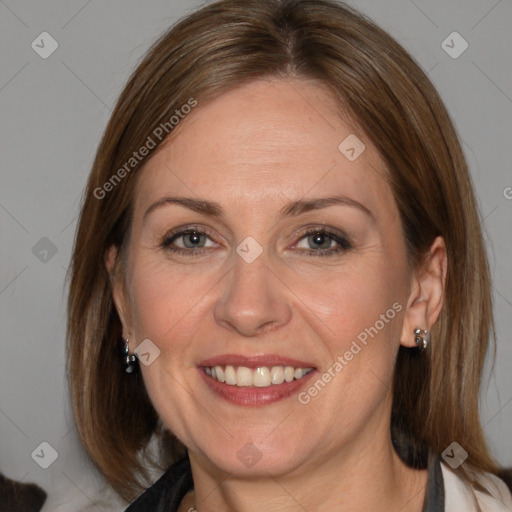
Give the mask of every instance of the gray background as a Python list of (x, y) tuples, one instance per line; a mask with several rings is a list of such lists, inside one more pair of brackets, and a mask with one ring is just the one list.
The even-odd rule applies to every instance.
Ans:
[[(99, 497), (101, 481), (91, 468), (78, 443), (68, 403), (64, 368), (65, 310), (65, 274), (69, 262), (80, 197), (98, 143), (116, 99), (131, 70), (154, 39), (175, 20), (204, 2), (178, 0), (123, 1), (75, 0), (5, 0), (0, 2), (0, 166), (0, 346), (0, 471), (17, 480), (37, 482), (51, 494), (45, 510), (82, 510), (87, 503), (95, 510), (108, 510), (107, 505), (91, 503)], [(512, 238), (511, 234), (512, 204), (511, 140), (512, 130), (512, 0), (355, 0), (350, 3), (369, 15), (409, 50), (433, 80), (454, 119), (463, 142), (480, 203), (493, 275), (498, 342), (497, 362), (493, 376), (487, 375), (481, 397), (483, 426), (493, 452), (501, 463), (512, 467)], [(46, 59), (41, 58), (30, 45), (45, 30), (58, 42), (58, 49)], [(43, 442), (50, 443), (59, 456), (47, 470), (40, 467), (30, 455)], [(456, 30), (470, 46), (459, 58), (452, 58), (440, 44)], [(447, 39), (454, 52), (461, 48), (460, 41)], [(48, 448), (38, 461), (50, 461)], [(59, 505), (63, 499), (73, 500), (71, 505)]]

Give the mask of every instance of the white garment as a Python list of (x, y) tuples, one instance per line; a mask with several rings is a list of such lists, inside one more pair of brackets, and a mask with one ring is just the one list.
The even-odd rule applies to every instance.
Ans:
[[(443, 462), (441, 462), (445, 493), (445, 512), (476, 512), (476, 509), (470, 488)], [(492, 493), (492, 497), (479, 491), (475, 491), (476, 497), (483, 512), (512, 512), (512, 494), (504, 482), (500, 479), (493, 475), (487, 473), (481, 476), (480, 482)]]

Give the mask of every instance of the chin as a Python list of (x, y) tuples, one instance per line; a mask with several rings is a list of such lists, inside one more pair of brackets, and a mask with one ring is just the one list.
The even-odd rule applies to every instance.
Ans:
[[(268, 478), (269, 474), (275, 477), (289, 473), (301, 467), (310, 457), (311, 447), (303, 441), (308, 437), (299, 439), (289, 435), (261, 434), (262, 428), (255, 428), (253, 436), (250, 430), (245, 430), (235, 437), (225, 442), (212, 442), (205, 446), (199, 446), (199, 450), (212, 466), (230, 475), (248, 478)], [(262, 441), (257, 439), (263, 437)]]

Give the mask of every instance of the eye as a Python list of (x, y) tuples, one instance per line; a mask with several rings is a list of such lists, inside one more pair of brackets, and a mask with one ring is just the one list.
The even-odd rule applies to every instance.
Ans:
[[(297, 248), (305, 249), (310, 255), (318, 256), (331, 255), (345, 251), (351, 248), (351, 245), (343, 234), (324, 228), (311, 228), (304, 234), (296, 245)], [(338, 244), (333, 247), (333, 243)]]
[[(345, 236), (340, 232), (334, 231), (324, 228), (309, 228), (294, 246), (309, 255), (314, 256), (327, 256), (336, 254), (352, 248), (352, 246)], [(174, 253), (191, 256), (198, 256), (206, 252), (211, 248), (218, 247), (217, 243), (213, 241), (207, 229), (194, 227), (168, 233), (161, 242), (161, 247)]]
[[(206, 249), (210, 247), (214, 247), (218, 245), (208, 236), (208, 231), (204, 229), (194, 228), (187, 229), (172, 233), (167, 234), (160, 245), (167, 250), (177, 253), (185, 253), (189, 254), (200, 253), (200, 249)], [(205, 245), (210, 241), (211, 245)]]

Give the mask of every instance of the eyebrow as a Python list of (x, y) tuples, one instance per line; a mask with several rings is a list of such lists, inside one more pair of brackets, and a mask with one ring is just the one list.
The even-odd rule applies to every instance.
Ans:
[[(331, 196), (331, 197), (308, 199), (310, 200), (301, 199), (290, 203), (281, 208), (280, 213), (281, 217), (296, 216), (311, 211), (319, 210), (330, 206), (339, 205), (343, 205), (356, 208), (375, 220), (373, 213), (365, 206), (361, 203), (355, 200), (345, 196)], [(167, 196), (161, 198), (149, 206), (143, 216), (143, 222), (150, 213), (164, 206), (172, 204), (180, 205), (201, 214), (221, 219), (225, 216), (222, 208), (218, 203), (201, 199), (176, 196)]]

